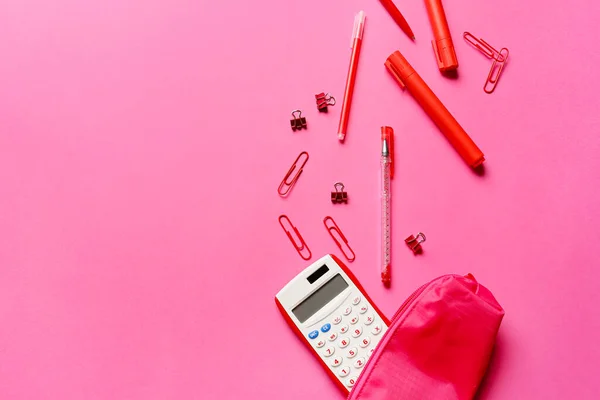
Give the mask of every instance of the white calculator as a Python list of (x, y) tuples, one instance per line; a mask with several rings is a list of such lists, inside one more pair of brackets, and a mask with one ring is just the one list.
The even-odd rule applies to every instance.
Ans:
[(276, 303), (290, 326), (315, 354), (325, 369), (343, 391), (348, 394), (356, 382), (365, 364), (389, 326), (389, 322), (374, 304), (349, 269), (334, 255), (326, 255), (305, 269), (288, 283), (276, 296)]

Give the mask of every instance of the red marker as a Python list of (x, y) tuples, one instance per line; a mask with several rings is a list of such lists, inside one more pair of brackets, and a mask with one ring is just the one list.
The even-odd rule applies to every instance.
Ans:
[(450, 143), (470, 167), (475, 168), (479, 167), (485, 160), (484, 155), (481, 151), (461, 126), (432, 91), (398, 50), (387, 58), (385, 65), (388, 70), (395, 78), (402, 88), (406, 88), (438, 127)]
[(459, 66), (444, 10), (441, 0), (425, 0), (426, 5), (435, 40), (432, 41), (434, 51), (439, 68), (441, 72), (456, 70)]
[(345, 92), (343, 100), (341, 114), (338, 129), (338, 137), (341, 142), (345, 139), (349, 116), (355, 81), (363, 35), (365, 20), (365, 15), (363, 11), (360, 11), (355, 17), (352, 40), (351, 45), (352, 51), (346, 83)]
[(379, 0), (390, 15), (403, 31), (413, 40), (415, 40), (415, 37), (411, 29), (406, 20), (395, 5), (391, 0)]

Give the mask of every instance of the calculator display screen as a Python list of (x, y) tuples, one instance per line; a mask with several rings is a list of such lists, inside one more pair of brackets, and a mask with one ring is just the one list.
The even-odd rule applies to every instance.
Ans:
[(303, 323), (339, 294), (346, 289), (349, 285), (340, 274), (337, 274), (305, 300), (294, 308), (293, 307), (292, 312), (301, 323)]

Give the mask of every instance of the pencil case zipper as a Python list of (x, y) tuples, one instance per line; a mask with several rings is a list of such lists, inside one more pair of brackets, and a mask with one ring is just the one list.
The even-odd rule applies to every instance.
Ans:
[(390, 321), (390, 325), (373, 353), (365, 365), (363, 371), (359, 376), (356, 383), (347, 400), (354, 400), (360, 391), (360, 389), (366, 376), (369, 376), (370, 372), (376, 365), (377, 361), (384, 350), (390, 337), (396, 329), (401, 317), (419, 297), (428, 288), (439, 281), (455, 275), (443, 275), (428, 282), (416, 289), (404, 302), (396, 312)]

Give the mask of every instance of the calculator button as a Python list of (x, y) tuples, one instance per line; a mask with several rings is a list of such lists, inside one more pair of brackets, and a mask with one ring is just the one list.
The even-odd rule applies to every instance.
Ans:
[(319, 334), (319, 331), (315, 330), (311, 332), (308, 335), (308, 336), (311, 340), (316, 338)]
[(334, 341), (336, 340), (338, 336), (337, 333), (333, 332), (328, 336), (328, 340), (330, 341)]
[(334, 354), (335, 350), (335, 349), (332, 345), (324, 350), (323, 355), (324, 357), (328, 357)]
[(331, 360), (330, 365), (332, 367), (336, 367), (340, 366), (343, 360), (342, 357), (341, 357), (337, 356), (339, 357), (335, 357)]
[(348, 366), (344, 366), (338, 371), (338, 375), (341, 377), (343, 377), (347, 376), (350, 372), (350, 367)]
[(342, 320), (342, 316), (341, 316), (337, 315), (339, 316), (334, 317), (333, 322), (334, 325), (338, 325)]
[(371, 348), (368, 352), (368, 356), (370, 357), (373, 353), (375, 349), (376, 348)]
[(359, 319), (358, 315), (353, 315), (350, 320), (350, 323), (353, 325), (357, 323), (358, 323)]
[(344, 325), (340, 327), (340, 334), (344, 334), (348, 332), (349, 328), (350, 327), (346, 324), (344, 324)]
[(345, 384), (349, 387), (353, 387), (355, 385), (357, 378), (358, 377), (350, 377), (350, 378), (346, 380)]
[(374, 316), (371, 314), (367, 316), (364, 322), (365, 325), (371, 325), (374, 321)]
[(350, 339), (348, 338), (342, 338), (341, 340), (340, 338), (339, 346), (340, 348), (344, 348), (348, 346), (350, 342)]
[(379, 324), (375, 324), (372, 329), (371, 332), (373, 335), (378, 335), (382, 330), (381, 325)]
[(365, 359), (361, 357), (361, 358), (356, 359), (353, 365), (354, 365), (355, 368), (359, 369), (363, 367), (365, 363)]
[(366, 313), (368, 310), (368, 306), (366, 303), (362, 305), (359, 309), (359, 313), (362, 314)]
[(354, 305), (358, 305), (360, 303), (361, 299), (362, 298), (358, 295), (354, 297), (353, 296), (352, 303)]
[(359, 345), (361, 348), (365, 348), (370, 344), (370, 340), (369, 336), (366, 336), (361, 339)]
[(320, 339), (316, 344), (317, 349), (318, 348), (322, 348), (325, 344), (325, 340), (324, 339)]
[(356, 356), (357, 354), (357, 348), (354, 347), (347, 351), (346, 356), (348, 358), (352, 358)]
[(344, 309), (343, 313), (346, 317), (348, 315), (352, 312), (352, 308), (353, 307), (349, 306)]
[(328, 332), (331, 328), (331, 324), (328, 323), (326, 324), (321, 327), (321, 331), (324, 333)]
[(361, 327), (359, 326), (355, 328), (353, 328), (352, 333), (352, 337), (356, 338), (360, 336), (361, 335), (363, 331)]

